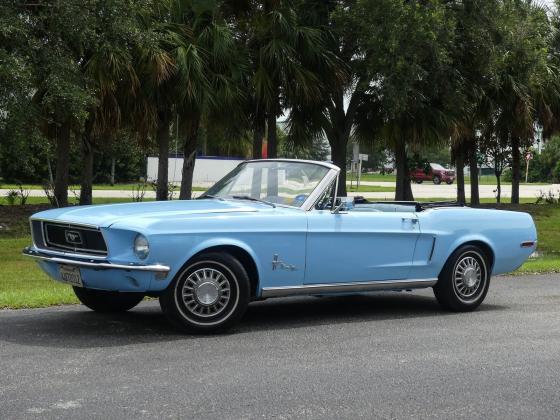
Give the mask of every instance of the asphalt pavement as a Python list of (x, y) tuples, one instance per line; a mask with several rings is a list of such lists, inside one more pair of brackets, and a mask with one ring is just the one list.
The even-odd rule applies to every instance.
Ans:
[(177, 333), (167, 323), (155, 301), (146, 302), (122, 316), (99, 315), (77, 305), (35, 310), (0, 311), (0, 419), (38, 418), (202, 418), (206, 419), (269, 418), (324, 418), (412, 419), (435, 418), (558, 419), (560, 415), (560, 277), (556, 275), (534, 276), (500, 277), (493, 280), (486, 301), (477, 312), (458, 314), (442, 312), (429, 289), (412, 293), (391, 292), (339, 297), (304, 297), (252, 303), (241, 325), (229, 334), (212, 336), (190, 336)]

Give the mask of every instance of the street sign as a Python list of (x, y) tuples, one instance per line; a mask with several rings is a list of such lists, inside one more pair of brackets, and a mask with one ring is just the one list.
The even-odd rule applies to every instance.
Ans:
[(359, 154), (359, 160), (364, 161), (368, 161), (368, 154)]

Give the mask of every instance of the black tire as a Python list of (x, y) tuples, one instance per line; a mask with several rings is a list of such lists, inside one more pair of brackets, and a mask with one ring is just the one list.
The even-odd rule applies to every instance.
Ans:
[(421, 179), (416, 179), (416, 183), (418, 184), (422, 184), (423, 182), (423, 180)]
[(177, 275), (170, 285), (159, 298), (161, 308), (170, 321), (181, 330), (192, 333), (211, 333), (224, 331), (238, 323), (246, 311), (250, 298), (250, 282), (246, 270), (238, 260), (229, 254), (225, 253), (210, 252), (201, 255), (190, 261)]
[(487, 294), (490, 283), (491, 274), (487, 256), (478, 246), (467, 245), (459, 248), (450, 256), (440, 274), (437, 284), (433, 287), (434, 293), (440, 305), (449, 310), (457, 312), (465, 312), (475, 310), (484, 300)]
[(449, 180), (447, 181), (446, 182), (447, 185), (452, 185), (454, 181), (450, 180)]
[(105, 291), (78, 287), (73, 287), (75, 294), (82, 304), (91, 309), (97, 312), (106, 313), (111, 313), (124, 312), (134, 307), (140, 303), (144, 297), (144, 294), (140, 293), (132, 293)]
[(433, 182), (436, 186), (437, 185), (441, 184), (441, 178), (438, 176), (434, 176), (433, 178)]

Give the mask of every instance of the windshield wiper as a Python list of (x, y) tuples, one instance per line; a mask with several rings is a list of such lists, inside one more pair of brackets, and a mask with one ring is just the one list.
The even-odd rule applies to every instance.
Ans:
[(232, 198), (235, 199), (247, 200), (257, 202), (263, 203), (271, 206), (276, 209), (276, 205), (274, 203), (264, 200), (256, 198), (246, 195), (233, 195)]
[(200, 196), (196, 199), (207, 199), (205, 198), (213, 199), (217, 199), (221, 201), (224, 201), (224, 198), (217, 196), (209, 194), (204, 194)]

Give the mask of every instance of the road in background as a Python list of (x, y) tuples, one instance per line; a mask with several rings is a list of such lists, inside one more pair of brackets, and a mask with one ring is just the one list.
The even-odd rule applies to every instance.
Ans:
[[(456, 184), (448, 185), (435, 185), (431, 183), (424, 183), (422, 184), (412, 184), (412, 190), (415, 198), (456, 198)], [(537, 185), (531, 184), (520, 185), (520, 197), (535, 198), (540, 195), (541, 191), (545, 193), (551, 191), (557, 196), (560, 192), (560, 184)], [(129, 190), (96, 190), (93, 190), (93, 197), (102, 198), (128, 198), (132, 199), (133, 192)], [(394, 192), (352, 192), (350, 190), (349, 195), (360, 195), (368, 198), (387, 199), (389, 200), (394, 199)], [(494, 198), (496, 187), (491, 185), (479, 185), (480, 198)], [(394, 182), (384, 182), (362, 181), (361, 186), (375, 186), (394, 187)], [(502, 188), (502, 198), (507, 199), (511, 197), (511, 185), (504, 185)], [(29, 190), (30, 196), (35, 197), (45, 197), (44, 190)], [(155, 198), (155, 192), (150, 190), (145, 192), (145, 198)], [(0, 189), (0, 197), (4, 197), (9, 190), (7, 189)], [(467, 183), (465, 187), (467, 197), (470, 197), (470, 187)], [(203, 192), (194, 192), (192, 196), (196, 197)], [(196, 185), (207, 189), (210, 185)], [(74, 196), (69, 191), (69, 197)]]
[(271, 300), (252, 304), (240, 326), (230, 334), (211, 336), (180, 335), (171, 329), (154, 301), (146, 302), (123, 316), (98, 315), (80, 306), (0, 312), (0, 417), (8, 419), (31, 418), (287, 418), (364, 418), (373, 419), (406, 418), (490, 418), (557, 419), (560, 412), (560, 280), (557, 275), (502, 277), (493, 279), (487, 300), (477, 312), (457, 314), (441, 311), (429, 289), (412, 293), (388, 292), (354, 296), (320, 298), (312, 297)]
[[(444, 184), (436, 185), (430, 182), (425, 182), (421, 184), (412, 184), (412, 190), (415, 198), (428, 198), (432, 197), (445, 198), (456, 198), (457, 194), (457, 188), (456, 183), (450, 185)], [(541, 192), (545, 193), (552, 192), (557, 196), (560, 194), (560, 184), (548, 184), (544, 185), (530, 184), (522, 184), (520, 187), (520, 197), (531, 198), (536, 198)], [(495, 198), (496, 185), (479, 185), (479, 193), (481, 198)], [(387, 192), (377, 193), (355, 193), (355, 194), (375, 198), (383, 198), (394, 199), (394, 193)], [(360, 186), (374, 186), (395, 187), (394, 182), (361, 181)], [(502, 199), (507, 199), (511, 198), (511, 185), (502, 185)], [(465, 191), (467, 198), (470, 198), (470, 184), (465, 184)]]

